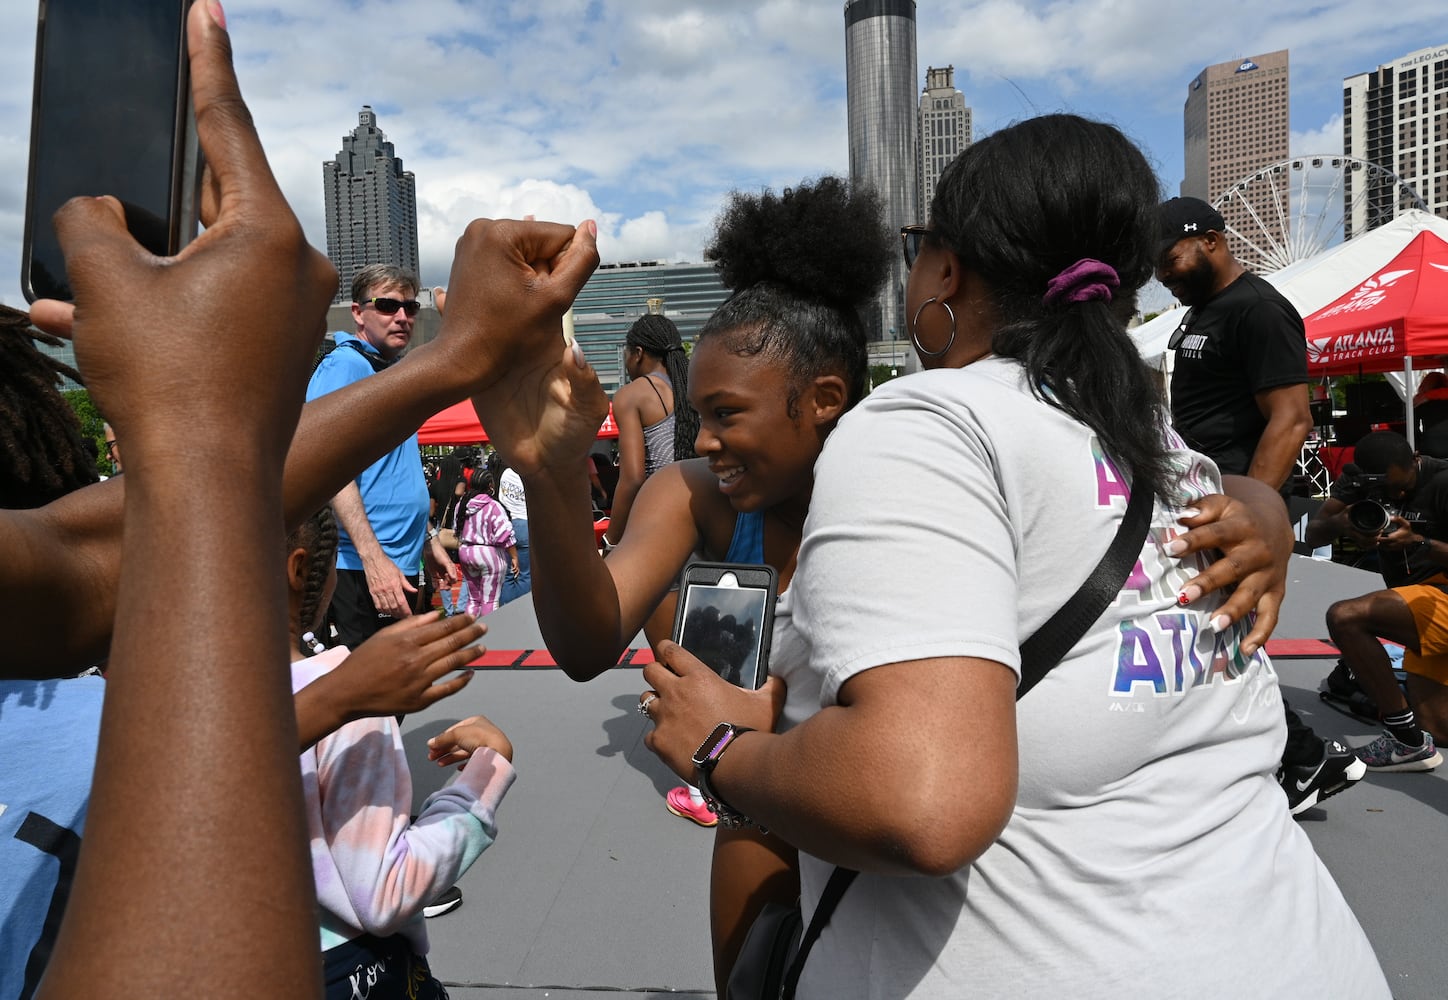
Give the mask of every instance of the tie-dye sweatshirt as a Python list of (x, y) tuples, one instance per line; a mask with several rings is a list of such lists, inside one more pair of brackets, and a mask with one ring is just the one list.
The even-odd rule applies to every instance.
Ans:
[[(451, 784), (427, 798), (415, 822), (410, 822), (412, 783), (398, 725), (392, 716), (350, 722), (320, 741), (300, 757), (321, 926), (320, 946), (323, 951), (368, 932), (381, 938), (404, 933), (418, 954), (427, 954), (428, 944), (422, 912), (424, 906), (453, 884), (496, 838), (495, 810), (516, 777), (512, 764), (491, 749), (478, 750)], [(335, 667), (350, 653), (344, 646), (291, 664), (295, 692)]]

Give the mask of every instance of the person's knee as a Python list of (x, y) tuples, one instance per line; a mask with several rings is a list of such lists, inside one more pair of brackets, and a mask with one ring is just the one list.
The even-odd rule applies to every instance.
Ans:
[(1327, 610), (1326, 621), (1330, 634), (1336, 634), (1347, 631), (1361, 631), (1372, 632), (1374, 628), (1373, 599), (1379, 595), (1375, 593), (1356, 598), (1347, 599), (1335, 602)]

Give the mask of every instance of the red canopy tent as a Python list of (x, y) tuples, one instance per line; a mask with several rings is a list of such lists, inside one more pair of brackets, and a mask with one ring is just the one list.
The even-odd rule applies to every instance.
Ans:
[(1416, 358), (1419, 368), (1437, 366), (1448, 352), (1448, 243), (1434, 232), (1422, 231), (1412, 238), (1401, 252), (1350, 291), (1305, 317), (1309, 371), (1313, 377), (1401, 370), (1411, 373)]
[[(471, 401), (465, 400), (451, 406), (430, 418), (423, 424), (418, 433), (419, 445), (458, 445), (487, 443), (488, 437), (477, 417)], [(601, 439), (616, 439), (620, 434), (610, 405), (608, 414), (600, 427), (597, 437)]]

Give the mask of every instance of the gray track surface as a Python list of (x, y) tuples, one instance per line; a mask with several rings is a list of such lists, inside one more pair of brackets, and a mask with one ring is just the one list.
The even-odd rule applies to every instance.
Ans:
[[(666, 813), (662, 795), (678, 782), (642, 744), (647, 723), (634, 710), (643, 685), (639, 668), (618, 668), (584, 685), (569, 680), (556, 669), (484, 669), (461, 694), (405, 721), (403, 728), (419, 804), (447, 775), (426, 761), (425, 739), (457, 719), (482, 712), (499, 724), (515, 743), (518, 780), (501, 808), (499, 840), (460, 881), (465, 904), (451, 914), (429, 921), (433, 968), (457, 1000), (576, 1000), (625, 993), (638, 997), (713, 996), (706, 901), (712, 833)], [(1448, 768), (1430, 774), (1370, 775), (1357, 786), (1298, 817), (1371, 938), (1397, 1000), (1441, 1000), (1448, 995), (1448, 948), (1442, 941), (1448, 906), (1448, 866), (1440, 862), (1448, 803)], [(1332, 601), (1381, 587), (1376, 575), (1295, 556), (1278, 638), (1327, 638), (1322, 614)], [(1316, 692), (1332, 661), (1278, 659), (1276, 664), (1288, 702), (1320, 733), (1361, 746), (1378, 732), (1321, 704)], [(490, 644), (495, 649), (543, 648), (527, 598), (489, 616)]]

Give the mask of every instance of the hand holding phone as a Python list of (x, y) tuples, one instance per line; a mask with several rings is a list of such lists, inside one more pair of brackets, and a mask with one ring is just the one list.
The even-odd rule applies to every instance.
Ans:
[(766, 681), (778, 576), (771, 566), (700, 562), (687, 566), (682, 573), (673, 634), (674, 640), (730, 683), (755, 691)]
[(71, 285), (51, 217), (72, 197), (110, 195), (120, 201), (128, 230), (147, 251), (158, 256), (173, 256), (195, 236), (200, 163), (193, 115), (190, 111), (184, 16), (191, 0), (156, 0), (146, 3), (118, 3), (113, 0), (41, 0), (38, 18), (30, 157), (22, 256), (22, 289), (27, 299), (73, 299)]

